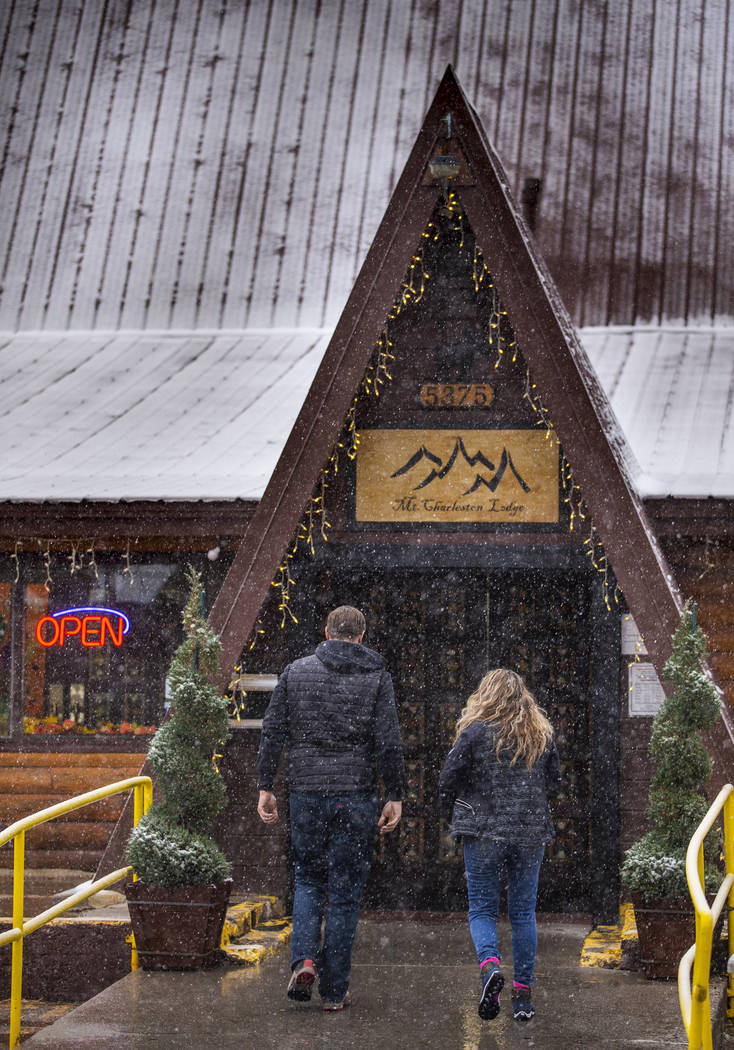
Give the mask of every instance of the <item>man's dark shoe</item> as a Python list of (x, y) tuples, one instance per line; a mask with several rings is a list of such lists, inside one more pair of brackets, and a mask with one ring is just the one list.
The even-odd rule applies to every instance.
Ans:
[(478, 1006), (478, 1016), (484, 1020), (492, 1020), (499, 1014), (499, 995), (505, 983), (504, 975), (499, 967), (492, 963), (488, 963), (480, 970), (483, 986)]
[(289, 998), (298, 1002), (309, 1002), (312, 994), (312, 987), (315, 981), (316, 975), (313, 960), (305, 959), (295, 963), (287, 989), (287, 994)]

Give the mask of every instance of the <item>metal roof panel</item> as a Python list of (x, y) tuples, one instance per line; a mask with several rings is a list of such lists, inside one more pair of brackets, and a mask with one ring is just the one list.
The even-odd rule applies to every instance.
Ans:
[[(260, 499), (329, 341), (330, 331), (293, 329), (238, 332), (25, 333), (1, 338), (0, 353), (4, 397), (0, 413), (0, 442), (5, 451), (0, 472), (0, 499), (23, 500)], [(702, 329), (587, 328), (579, 334), (637, 462), (636, 488), (641, 496), (708, 497), (734, 498), (734, 328)]]

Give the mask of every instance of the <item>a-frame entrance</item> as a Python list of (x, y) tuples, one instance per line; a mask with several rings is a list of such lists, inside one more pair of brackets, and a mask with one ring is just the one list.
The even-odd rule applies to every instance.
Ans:
[(296, 423), (212, 611), (211, 622), (224, 640), (223, 685), (253, 630), (259, 611), (299, 526), (302, 513), (339, 438), (346, 417), (374, 355), (375, 347), (429, 222), (447, 187), (453, 188), (490, 271), (544, 408), (560, 441), (625, 597), (645, 638), (650, 657), (659, 673), (668, 654), (680, 604), (669, 572), (629, 477), (631, 455), (546, 269), (534, 253), (530, 237), (511, 198), (502, 167), (449, 66), (440, 85)]
[[(462, 707), (486, 670), (503, 664), (521, 672), (553, 719), (562, 758), (565, 788), (554, 809), (558, 835), (549, 852), (541, 883), (540, 904), (545, 909), (602, 912), (616, 908), (616, 879), (597, 885), (592, 873), (616, 868), (616, 798), (613, 791), (618, 729), (618, 651), (613, 640), (620, 620), (610, 570), (605, 570), (606, 592), (601, 587), (598, 544), (583, 544), (593, 534), (559, 445), (543, 422), (511, 324), (455, 192), (435, 207), (402, 288), (414, 287), (392, 312), (340, 435), (341, 465), (324, 473), (301, 530), (315, 540), (290, 548), (287, 596), (280, 573), (275, 599), (263, 607), (254, 649), (245, 656), (245, 670), (255, 674), (276, 670), (315, 647), (329, 609), (346, 601), (365, 610), (369, 643), (385, 656), (394, 681), (409, 776), (409, 791), (398, 836), (380, 842), (366, 896), (368, 905), (413, 910), (460, 909), (466, 900), (461, 857), (438, 813), (437, 782)], [(606, 838), (602, 841), (594, 814), (605, 804)], [(328, 544), (317, 537), (328, 517)], [(607, 770), (595, 780), (591, 768)]]
[[(385, 652), (395, 683), (412, 785), (399, 837), (380, 846), (367, 896), (373, 906), (427, 908), (464, 906), (461, 865), (436, 808), (436, 780), (459, 710), (487, 667), (506, 664), (524, 672), (553, 719), (561, 746), (565, 787), (555, 815), (559, 830), (545, 869), (539, 901), (552, 910), (582, 910), (610, 918), (616, 913), (618, 858), (619, 585), (642, 630), (655, 663), (662, 664), (677, 617), (677, 598), (629, 481), (623, 441), (549, 279), (534, 254), (504, 184), (502, 172), (451, 71), (447, 71), (299, 418), (210, 617), (224, 639), (225, 667), (237, 663), (249, 637), (258, 644), (243, 660), (246, 672), (274, 671), (316, 644), (328, 605), (348, 601), (365, 607), (373, 644)], [(274, 585), (279, 616), (266, 600)]]
[[(318, 643), (329, 603), (351, 601), (368, 606), (373, 644), (384, 648), (400, 691), (401, 720), (412, 771), (411, 796), (400, 838), (378, 857), (369, 894), (391, 906), (454, 906), (461, 891), (460, 868), (440, 826), (435, 806), (435, 774), (448, 747), (452, 720), (487, 665), (505, 663), (525, 672), (563, 737), (567, 791), (556, 817), (561, 831), (540, 900), (549, 905), (613, 917), (617, 904), (618, 826), (619, 613), (617, 581), (660, 671), (679, 610), (669, 574), (629, 480), (625, 444), (547, 273), (535, 256), (496, 159), (450, 68), (438, 90), (308, 396), (209, 617), (223, 640), (223, 686), (236, 666), (249, 673), (273, 673)], [(238, 840), (225, 843), (233, 854), (246, 854), (249, 831), (239, 818)]]

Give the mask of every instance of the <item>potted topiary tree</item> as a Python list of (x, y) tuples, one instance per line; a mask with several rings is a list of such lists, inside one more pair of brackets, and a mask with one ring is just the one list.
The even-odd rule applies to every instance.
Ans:
[(160, 796), (130, 835), (126, 856), (137, 878), (125, 887), (140, 965), (145, 969), (195, 969), (215, 962), (231, 886), (229, 862), (207, 832), (226, 801), (225, 787), (213, 761), (216, 749), (228, 736), (228, 704), (214, 685), (220, 660), (220, 639), (203, 618), (203, 589), (200, 575), (189, 565), (187, 576), (191, 589), (182, 614), (185, 637), (170, 665), (171, 715), (154, 734), (148, 755)]
[[(711, 762), (701, 735), (713, 726), (719, 714), (719, 698), (704, 665), (707, 655), (706, 635), (695, 624), (695, 611), (686, 606), (672, 640), (672, 653), (664, 666), (664, 675), (674, 688), (654, 717), (649, 752), (657, 767), (649, 791), (650, 830), (626, 852), (622, 873), (623, 882), (632, 893), (643, 969), (649, 978), (675, 977), (680, 957), (695, 940), (694, 915), (686, 881), (685, 860), (689, 841), (709, 807), (702, 788), (711, 775)], [(719, 853), (718, 837), (715, 830), (708, 836), (704, 848), (707, 872), (706, 887), (715, 886), (721, 880), (717, 864)]]

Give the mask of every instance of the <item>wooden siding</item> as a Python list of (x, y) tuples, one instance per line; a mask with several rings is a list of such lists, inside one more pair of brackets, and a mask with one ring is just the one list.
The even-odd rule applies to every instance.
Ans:
[(621, 691), (622, 699), (622, 708), (620, 724), (620, 859), (628, 848), (649, 829), (648, 815), (648, 793), (654, 769), (651, 763), (648, 752), (652, 719), (645, 717), (630, 717), (627, 708), (627, 665), (624, 664), (624, 680)]
[(8, 0), (0, 9), (0, 96), (4, 101), (0, 140), (0, 329), (217, 328), (323, 326), (335, 324), (447, 62), (451, 62), (503, 161), (518, 199), (528, 178), (542, 179), (535, 235), (574, 320), (581, 325), (670, 320), (710, 323), (733, 315), (734, 238), (732, 131), (734, 108), (733, 21), (727, 0), (466, 0), (190, 0)]
[(734, 542), (702, 539), (664, 543), (683, 593), (698, 603), (698, 616), (702, 629), (706, 632), (711, 652), (711, 664), (718, 681), (729, 698), (734, 698)]
[[(0, 822), (4, 828), (21, 817), (101, 786), (138, 775), (144, 757), (139, 753), (37, 753), (1, 752), (0, 757)], [(115, 796), (63, 818), (59, 818), (26, 833), (26, 865), (30, 868), (66, 868), (94, 872), (124, 805), (124, 796)], [(13, 850), (8, 847), (0, 855), (0, 867), (13, 867)]]

